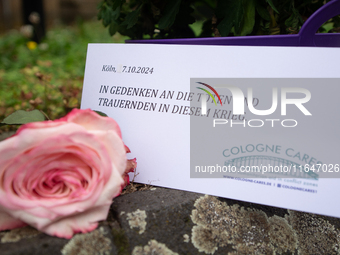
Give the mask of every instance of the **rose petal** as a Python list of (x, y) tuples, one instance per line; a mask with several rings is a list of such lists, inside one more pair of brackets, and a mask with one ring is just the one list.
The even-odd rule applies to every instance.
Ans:
[(73, 109), (68, 115), (63, 118), (59, 119), (62, 121), (72, 122), (82, 126), (88, 130), (105, 131), (109, 130), (117, 132), (117, 133), (121, 138), (121, 131), (116, 121), (111, 118), (101, 116), (93, 111), (89, 109), (81, 110), (77, 109)]
[(127, 164), (126, 166), (125, 173), (134, 172), (134, 170), (137, 166), (136, 158), (128, 160), (127, 159)]
[(124, 145), (125, 147), (126, 153), (130, 153), (131, 152), (128, 146)]
[(0, 231), (13, 229), (16, 228), (26, 226), (27, 224), (15, 218), (14, 218), (8, 214), (4, 212), (0, 211)]
[(122, 175), (136, 165), (135, 159), (127, 162), (126, 153), (129, 149), (122, 142), (120, 129), (115, 121), (109, 118), (103, 117), (89, 110), (75, 110), (61, 120), (30, 123), (22, 126), (16, 135), (0, 143), (0, 228), (13, 228), (27, 223), (46, 233), (60, 237), (71, 238), (74, 233), (91, 231), (97, 227), (97, 222), (106, 218), (112, 199), (119, 194), (124, 183)]
[[(93, 180), (93, 185), (99, 186), (101, 179), (106, 180), (104, 184), (110, 177), (113, 165), (110, 165), (110, 161), (106, 161), (111, 157), (117, 161), (117, 166), (124, 169), (125, 167), (124, 147), (122, 142), (117, 141), (111, 149), (111, 153), (107, 154), (108, 152), (104, 147), (95, 140), (93, 140), (91, 134), (77, 133), (72, 135), (72, 139), (67, 136), (58, 136), (55, 141), (51, 138), (49, 143), (43, 143), (40, 147), (33, 149), (26, 155), (21, 154), (19, 158), (13, 158), (16, 162), (7, 167), (6, 172), (2, 174), (0, 171), (0, 180), (2, 175), (3, 179), (7, 181), (2, 184), (0, 183), (0, 202), (1, 204), (3, 199), (7, 199), (6, 204), (16, 206), (11, 208), (27, 208), (39, 206), (55, 206), (70, 201), (58, 200), (43, 200), (39, 199), (35, 204), (31, 202), (32, 196), (28, 199), (27, 197), (17, 196), (17, 192), (12, 191), (12, 180), (15, 176), (11, 177), (11, 175), (15, 175), (18, 166), (22, 165), (23, 170), (19, 171), (22, 175), (25, 171), (31, 180), (36, 174), (38, 179), (44, 171), (43, 165), (39, 172), (34, 167), (34, 163), (31, 168), (30, 165), (25, 163), (33, 158), (39, 158), (39, 154), (44, 158), (48, 158), (48, 151), (58, 151), (54, 146), (60, 146), (60, 150), (66, 152), (68, 151), (68, 145), (76, 146), (80, 149), (82, 145), (86, 145), (85, 148), (93, 148), (94, 151), (101, 152), (98, 159), (99, 161), (95, 164), (96, 155), (91, 155), (91, 151), (84, 151), (84, 157), (83, 161), (92, 165), (92, 167), (102, 169), (98, 172), (91, 173), (95, 176), (98, 174), (97, 178)], [(105, 138), (107, 142), (114, 142), (113, 137), (118, 137), (115, 133), (111, 136), (109, 135)], [(100, 194), (100, 190), (94, 194), (92, 194), (92, 201), (96, 200)], [(18, 179), (16, 183), (22, 184), (22, 180)], [(1, 196), (1, 193), (6, 191), (6, 195)], [(26, 185), (25, 181), (23, 179), (23, 187)], [(116, 185), (120, 185), (119, 179)], [(52, 164), (57, 164), (59, 163), (52, 162)], [(123, 159), (118, 160), (121, 156)], [(89, 159), (85, 158), (89, 155)]]
[(106, 220), (111, 202), (107, 205), (91, 208), (91, 209), (79, 214), (65, 218), (59, 220), (54, 222), (53, 223), (42, 228), (40, 230), (50, 235), (57, 236), (57, 237), (70, 239), (76, 233), (85, 233), (89, 232), (93, 230), (98, 226), (98, 221)]
[(124, 180), (124, 184), (122, 185), (122, 189), (128, 185), (129, 185), (130, 181), (130, 177), (129, 177), (128, 173), (133, 172), (134, 172), (134, 171), (137, 166), (136, 158), (129, 160), (127, 160), (127, 163), (125, 171), (122, 176)]

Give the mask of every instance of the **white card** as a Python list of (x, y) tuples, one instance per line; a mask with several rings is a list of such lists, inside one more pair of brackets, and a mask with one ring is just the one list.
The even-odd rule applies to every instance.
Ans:
[[(337, 62), (340, 57), (340, 49), (336, 48), (204, 46), (125, 44), (89, 44), (87, 56), (81, 108), (89, 108), (103, 112), (117, 121), (121, 128), (124, 142), (132, 151), (129, 157), (136, 157), (138, 162), (136, 182), (196, 192), (245, 201), (332, 216), (340, 217), (340, 207), (333, 199), (340, 191), (339, 164), (340, 138), (338, 134), (340, 127), (339, 109), (340, 79)], [(248, 87), (253, 88), (254, 106), (257, 110), (276, 110), (268, 115), (255, 114), (256, 110), (251, 111), (248, 104), (243, 104), (244, 114), (230, 114), (238, 108), (232, 105), (237, 95), (223, 86), (231, 84), (242, 91), (245, 98), (249, 98)], [(237, 175), (224, 172), (253, 166), (262, 167), (260, 176), (253, 176), (248, 173)], [(268, 176), (263, 171), (265, 165), (268, 169), (281, 166), (280, 175)], [(274, 86), (277, 88), (277, 106), (273, 105), (272, 95)], [(206, 98), (207, 114), (202, 116), (202, 98)], [(202, 83), (210, 85), (216, 89), (216, 94)], [(206, 129), (197, 129), (197, 119), (200, 127), (206, 125)], [(302, 89), (294, 94), (292, 88)], [(206, 91), (210, 92), (216, 103)], [(220, 102), (217, 94), (221, 96)]]

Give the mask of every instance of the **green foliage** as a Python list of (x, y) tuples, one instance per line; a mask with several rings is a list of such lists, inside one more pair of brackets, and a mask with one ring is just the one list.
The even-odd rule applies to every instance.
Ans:
[(181, 0), (175, 0), (173, 1), (168, 2), (164, 11), (164, 15), (160, 18), (159, 23), (159, 29), (165, 29), (171, 27), (175, 20), (176, 16), (178, 13), (180, 8)]
[(279, 13), (279, 12), (276, 8), (272, 0), (266, 0), (266, 1), (273, 10), (277, 13)]
[(123, 27), (125, 24), (127, 27), (127, 29), (129, 29), (134, 26), (137, 23), (138, 19), (139, 14), (140, 16), (141, 10), (141, 9), (143, 5), (141, 4), (137, 9), (130, 12), (126, 15), (125, 19), (122, 23)]
[(94, 111), (99, 115), (104, 117), (108, 117), (108, 115), (100, 111)]
[(22, 110), (18, 110), (13, 113), (5, 118), (0, 124), (5, 125), (19, 125), (28, 123), (33, 122), (43, 121), (45, 120), (45, 116), (42, 112), (38, 110), (26, 111)]
[[(110, 37), (99, 22), (84, 23), (79, 22), (77, 27), (72, 28), (68, 27), (60, 27), (49, 31), (46, 38), (41, 44), (30, 46), (30, 42), (21, 34), (17, 31), (13, 31), (5, 35), (0, 37), (0, 122), (17, 110), (31, 111), (35, 109), (43, 111), (51, 119), (56, 119), (61, 117), (74, 108), (79, 108), (80, 103), (87, 47), (87, 43), (96, 43), (123, 42), (125, 38), (118, 35)], [(3, 126), (0, 130), (6, 130), (10, 126)]]
[(246, 2), (248, 0), (241, 1), (243, 0), (235, 1), (231, 0), (227, 0), (225, 1), (219, 1), (217, 5), (217, 11), (216, 13), (218, 18), (222, 19), (220, 23), (219, 23), (217, 27), (222, 37), (223, 36), (227, 36), (229, 33), (232, 27), (234, 27), (234, 30), (236, 34), (238, 34), (240, 30), (243, 16), (244, 13), (243, 2)]
[[(161, 0), (131, 0), (127, 1), (121, 0), (102, 0), (98, 7), (99, 12), (98, 17), (102, 22), (105, 27), (109, 26), (109, 33), (113, 36), (116, 32), (134, 39), (153, 38), (157, 39), (164, 38), (182, 38), (220, 36), (268, 35), (297, 33), (306, 19), (325, 3), (323, 0), (287, 0), (283, 1), (273, 0)], [(320, 32), (330, 31), (334, 32), (338, 31), (340, 21), (337, 16), (327, 23), (332, 25), (320, 28)], [(193, 23), (203, 24), (198, 35), (193, 32), (192, 27)]]
[(255, 24), (255, 13), (256, 11), (255, 0), (249, 0), (243, 5), (244, 11), (244, 16), (241, 28), (239, 34), (242, 36), (246, 35), (251, 33)]

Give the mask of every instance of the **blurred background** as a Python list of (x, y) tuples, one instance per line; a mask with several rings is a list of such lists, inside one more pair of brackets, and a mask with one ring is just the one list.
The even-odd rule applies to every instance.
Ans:
[[(87, 47), (88, 43), (123, 43), (126, 39), (161, 38), (178, 38), (259, 35), (296, 34), (304, 23), (312, 14), (330, 0), (172, 0), (0, 0), (0, 122), (7, 116), (17, 110), (30, 110), (37, 109), (42, 111), (51, 119), (61, 118), (72, 109), (80, 107), (81, 93), (83, 81)], [(340, 33), (340, 15), (331, 19), (321, 26), (318, 32), (323, 33)], [(11, 126), (4, 126), (0, 125), (0, 133), (15, 128)]]
[[(118, 34), (110, 36), (107, 30), (97, 18), (98, 11), (97, 6), (100, 0), (0, 0), (0, 122), (8, 115), (19, 109), (26, 110), (39, 109), (46, 113), (50, 119), (60, 118), (72, 109), (80, 107), (81, 94), (87, 49), (87, 44), (99, 42), (104, 43), (123, 42), (125, 38)], [(0, 126), (0, 132), (16, 129), (16, 126)]]
[(27, 22), (30, 13), (34, 11), (39, 13), (45, 21), (41, 22), (48, 28), (61, 24), (67, 24), (69, 25), (75, 22), (77, 18), (81, 18), (84, 20), (89, 20), (97, 16), (97, 6), (101, 0), (0, 0), (0, 34), (11, 29), (18, 29)]

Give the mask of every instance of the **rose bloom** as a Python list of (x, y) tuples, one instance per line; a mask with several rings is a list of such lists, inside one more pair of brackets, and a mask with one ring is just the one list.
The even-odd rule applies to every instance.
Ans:
[(127, 173), (132, 171), (136, 166), (136, 160), (127, 160), (126, 155), (129, 150), (122, 141), (120, 128), (113, 119), (101, 116), (90, 110), (81, 110), (76, 109), (60, 120), (29, 123), (20, 127), (16, 134), (0, 143), (0, 230), (17, 228), (28, 224), (47, 234), (70, 239), (76, 233), (81, 232), (85, 233), (94, 230), (97, 226), (99, 221), (106, 219), (113, 198), (119, 195), (122, 189), (129, 181)]

